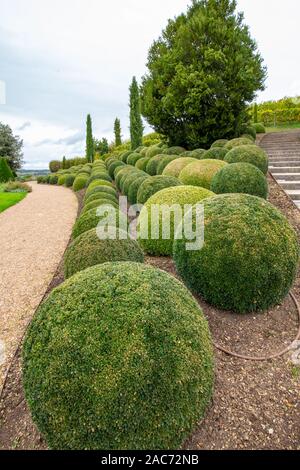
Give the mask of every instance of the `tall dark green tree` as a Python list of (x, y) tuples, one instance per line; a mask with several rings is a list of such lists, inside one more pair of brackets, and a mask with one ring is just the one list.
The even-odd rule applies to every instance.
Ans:
[(122, 143), (121, 126), (120, 119), (116, 118), (114, 124), (115, 143), (116, 146), (120, 146)]
[(23, 152), (22, 154), (23, 141), (19, 137), (14, 135), (9, 125), (6, 125), (0, 122), (0, 157), (7, 159), (9, 165), (13, 172), (21, 168), (23, 161)]
[(257, 103), (254, 104), (253, 115), (253, 119), (254, 123), (257, 123), (258, 121), (258, 107)]
[(62, 162), (62, 169), (66, 169), (66, 158), (64, 155)]
[(90, 114), (89, 113), (87, 117), (86, 128), (86, 157), (88, 162), (93, 162), (94, 160), (94, 143), (92, 131), (92, 122)]
[(10, 167), (6, 158), (0, 157), (0, 182), (6, 182), (11, 180), (15, 178), (14, 177)]
[(141, 114), (141, 108), (139, 88), (137, 81), (134, 76), (133, 79), (129, 91), (130, 89), (130, 127), (131, 145), (132, 151), (142, 145), (143, 133), (143, 124)]
[(143, 114), (156, 131), (168, 137), (171, 145), (181, 145), (188, 148), (207, 147), (216, 139), (238, 135), (244, 122), (248, 120), (247, 107), (254, 99), (258, 90), (263, 90), (266, 77), (266, 70), (256, 44), (250, 35), (249, 29), (244, 23), (243, 14), (236, 12), (237, 1), (233, 0), (194, 0), (186, 13), (170, 21), (160, 37), (151, 47), (148, 58), (148, 73), (143, 79), (141, 91)]

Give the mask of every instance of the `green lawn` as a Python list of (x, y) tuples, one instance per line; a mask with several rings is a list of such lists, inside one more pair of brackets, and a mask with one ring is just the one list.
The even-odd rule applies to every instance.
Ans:
[(19, 202), (28, 194), (26, 193), (8, 193), (2, 192), (4, 187), (4, 185), (0, 184), (0, 213)]
[(267, 127), (266, 130), (267, 133), (274, 132), (279, 132), (291, 130), (299, 128), (300, 130), (300, 123), (291, 123), (293, 124), (288, 124), (284, 125), (284, 124), (279, 126), (273, 127)]

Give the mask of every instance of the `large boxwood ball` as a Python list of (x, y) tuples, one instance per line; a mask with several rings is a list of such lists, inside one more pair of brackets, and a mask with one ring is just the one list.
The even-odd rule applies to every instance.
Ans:
[(178, 146), (173, 146), (175, 147), (170, 147), (163, 149), (161, 153), (167, 155), (180, 155), (186, 151), (187, 150), (182, 147)]
[(175, 160), (180, 158), (179, 156), (175, 155), (165, 155), (160, 161), (157, 167), (156, 172), (157, 175), (162, 175), (164, 170), (168, 164)]
[(157, 174), (157, 170), (158, 166), (162, 160), (165, 156), (166, 155), (158, 154), (150, 159), (146, 167), (146, 170), (145, 170), (150, 176), (154, 176)]
[(128, 450), (171, 449), (179, 447), (203, 417), (212, 396), (213, 382), (213, 351), (211, 338), (207, 322), (195, 299), (181, 283), (167, 273), (139, 263), (122, 262), (97, 265), (76, 274), (54, 290), (40, 307), (28, 331), (23, 350), (24, 378), (25, 395), (35, 422), (51, 449), (108, 450)]
[(208, 160), (201, 160), (192, 163), (186, 166), (181, 172), (179, 176), (179, 180), (186, 185), (190, 185), (202, 187), (208, 189), (210, 189), (211, 182), (214, 175), (222, 168), (228, 164), (223, 161), (210, 159)]
[(127, 197), (128, 195), (129, 189), (131, 185), (137, 178), (142, 177), (150, 177), (145, 172), (134, 169), (134, 171), (125, 176), (122, 182), (122, 191)]
[(225, 157), (229, 150), (221, 147), (215, 147), (210, 149), (204, 154), (203, 159), (211, 159), (224, 160)]
[(140, 170), (145, 171), (146, 171), (146, 168), (149, 161), (151, 159), (147, 157), (144, 157), (140, 159), (136, 162), (135, 167)]
[(144, 255), (138, 243), (134, 240), (130, 239), (128, 233), (118, 229), (116, 232), (116, 239), (107, 239), (103, 240), (98, 238), (97, 230), (94, 228), (84, 233), (75, 239), (68, 248), (64, 257), (64, 270), (65, 278), (68, 278), (72, 276), (76, 273), (94, 265), (115, 261), (131, 261), (143, 263), (144, 261)]
[(128, 193), (128, 200), (130, 204), (136, 204), (137, 202), (137, 197), (138, 191), (141, 185), (145, 180), (149, 178), (148, 174), (147, 176), (141, 176), (136, 178), (130, 185)]
[(99, 193), (104, 193), (109, 194), (115, 198), (116, 200), (117, 198), (117, 193), (115, 189), (110, 187), (104, 186), (98, 186), (88, 193), (90, 194), (85, 195), (84, 202), (86, 203), (87, 200), (91, 198), (90, 197), (95, 195)]
[(104, 192), (98, 192), (88, 196), (88, 197), (84, 202), (84, 207), (89, 204), (97, 200), (99, 200), (103, 199), (108, 200), (114, 203), (118, 204), (118, 200), (117, 196), (112, 196), (114, 195)]
[(115, 169), (119, 167), (124, 167), (125, 165), (125, 163), (121, 161), (117, 160), (116, 160), (112, 162), (111, 162), (108, 167), (110, 176), (113, 178), (114, 176)]
[(142, 155), (138, 153), (135, 152), (133, 153), (129, 156), (127, 160), (127, 164), (134, 166), (138, 160), (142, 158)]
[(117, 172), (117, 175), (115, 172), (115, 182), (118, 189), (120, 190), (121, 182), (123, 177), (127, 174), (132, 172), (133, 170), (132, 166), (126, 166), (126, 167), (121, 169), (121, 170)]
[(154, 146), (150, 146), (146, 151), (145, 156), (150, 159), (151, 158), (161, 153), (161, 148), (156, 145), (152, 145)]
[(105, 204), (109, 204), (116, 208), (117, 210), (119, 207), (119, 206), (118, 202), (114, 201), (111, 200), (110, 197), (106, 198), (104, 194), (102, 198), (98, 198), (93, 201), (88, 202), (83, 208), (80, 215), (82, 216), (84, 214), (90, 210), (96, 208)]
[(174, 241), (174, 258), (178, 272), (189, 286), (211, 304), (223, 309), (244, 313), (265, 310), (281, 302), (288, 293), (296, 277), (299, 255), (299, 249), (296, 233), (287, 220), (273, 205), (262, 199), (254, 196), (239, 194), (230, 194), (217, 196), (203, 201), (205, 217), (204, 246), (199, 251), (186, 251), (186, 239)]
[(229, 151), (225, 157), (224, 161), (228, 163), (249, 163), (255, 166), (261, 170), (266, 175), (268, 171), (268, 157), (265, 151), (259, 147), (255, 145), (243, 145), (245, 146), (240, 146)]
[(137, 196), (137, 202), (140, 204), (145, 204), (148, 199), (156, 193), (161, 190), (168, 187), (180, 186), (181, 184), (177, 178), (164, 176), (153, 176), (155, 177), (150, 177), (145, 180), (141, 185), (138, 191)]
[(224, 148), (228, 149), (226, 150), (231, 150), (236, 147), (238, 147), (244, 145), (255, 145), (255, 144), (250, 138), (244, 137), (240, 137), (231, 140), (226, 144)]
[(88, 176), (77, 176), (74, 181), (73, 184), (73, 190), (76, 192), (81, 190), (85, 188), (87, 184), (88, 180)]
[[(108, 210), (101, 216), (97, 215), (98, 207), (90, 210), (79, 217), (76, 222), (73, 228), (72, 234), (73, 238), (75, 238), (87, 231), (98, 226), (99, 222), (106, 221), (108, 217), (110, 221), (109, 225), (111, 226), (115, 223), (116, 227), (122, 228), (127, 226), (127, 217), (125, 214), (114, 207), (114, 204), (110, 204), (109, 201), (101, 206)], [(112, 223), (110, 217), (113, 213), (113, 221)]]
[(242, 133), (245, 135), (249, 135), (253, 140), (254, 142), (256, 139), (256, 130), (254, 126), (246, 125), (245, 124), (242, 128)]
[(268, 195), (268, 185), (267, 180), (263, 173), (258, 168), (251, 164), (247, 163), (233, 163), (235, 164), (227, 165), (216, 173), (212, 180), (211, 189), (215, 194), (234, 193), (243, 193), (261, 197), (266, 199)]
[(266, 131), (265, 126), (261, 123), (256, 123), (254, 124), (253, 125), (253, 126), (255, 129), (257, 133), (258, 134), (262, 133), (266, 133)]
[(196, 159), (203, 159), (205, 154), (206, 154), (206, 150), (204, 149), (199, 148), (191, 151), (186, 151), (181, 154), (180, 153), (180, 157), (190, 157)]
[[(179, 225), (183, 219), (185, 205), (190, 205), (192, 206), (206, 198), (214, 196), (214, 193), (206, 189), (192, 186), (178, 186), (164, 189), (158, 192), (149, 199), (144, 206), (140, 214), (138, 221), (138, 226), (140, 234), (149, 232), (147, 238), (139, 237), (139, 243), (148, 254), (165, 256), (172, 255), (173, 250), (174, 234), (176, 232), (178, 220), (174, 216), (174, 212), (170, 211), (170, 219), (166, 215), (165, 211), (166, 207), (172, 208), (172, 206), (177, 205), (181, 207), (182, 211), (182, 217), (179, 221)], [(168, 223), (170, 220), (169, 228), (170, 237), (167, 239), (163, 239), (163, 223)], [(150, 209), (154, 206), (161, 206), (158, 215), (158, 220), (151, 218), (152, 213)], [(159, 228), (158, 237), (151, 238), (152, 230), (152, 225)]]
[(211, 146), (211, 148), (221, 148), (225, 147), (228, 142), (228, 139), (219, 139), (215, 141)]
[(198, 160), (196, 158), (186, 157), (180, 157), (168, 164), (163, 171), (163, 176), (172, 176), (178, 178), (180, 174), (183, 169), (184, 168), (191, 163), (195, 162)]

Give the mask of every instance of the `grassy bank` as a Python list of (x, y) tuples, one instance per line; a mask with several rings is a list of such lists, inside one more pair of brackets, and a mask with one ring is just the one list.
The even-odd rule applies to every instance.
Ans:
[(4, 184), (0, 184), (0, 213), (4, 211), (10, 207), (16, 204), (22, 200), (28, 194), (26, 193), (5, 193), (4, 190)]

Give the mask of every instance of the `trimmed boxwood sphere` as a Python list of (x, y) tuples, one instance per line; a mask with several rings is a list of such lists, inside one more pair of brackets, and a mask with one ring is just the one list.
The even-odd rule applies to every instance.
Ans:
[(60, 176), (59, 175), (57, 184), (61, 186), (65, 184), (66, 179), (67, 175), (65, 174)]
[(89, 196), (84, 202), (85, 205), (100, 199), (104, 199), (112, 202), (118, 204), (118, 197), (115, 195), (110, 194), (105, 192), (98, 192)]
[(203, 158), (206, 159), (211, 159), (224, 160), (225, 157), (228, 152), (228, 149), (223, 148), (219, 147), (215, 147), (210, 149), (205, 153)]
[(65, 184), (66, 187), (72, 187), (75, 180), (75, 177), (77, 177), (73, 174), (68, 174), (70, 175), (66, 175)]
[(254, 196), (241, 194), (229, 194), (214, 197), (203, 201), (205, 217), (205, 243), (202, 249), (197, 251), (186, 251), (185, 240), (174, 240), (174, 258), (178, 272), (189, 286), (211, 304), (223, 309), (244, 313), (265, 310), (281, 302), (288, 293), (296, 277), (299, 255), (299, 249), (296, 233), (287, 220), (275, 207), (263, 199)]
[(107, 204), (111, 205), (117, 209), (119, 208), (119, 206), (118, 202), (111, 200), (108, 196), (108, 199), (104, 194), (103, 198), (99, 198), (89, 202), (85, 205), (81, 212), (81, 216), (87, 212), (92, 209), (97, 208), (100, 206)]
[(211, 146), (211, 148), (221, 148), (225, 147), (228, 142), (228, 140), (226, 139), (219, 139), (215, 141)]
[(125, 174), (122, 178), (120, 182), (120, 192), (121, 190), (122, 194), (126, 194), (127, 185), (126, 183), (129, 178), (130, 183), (132, 181), (132, 177), (136, 177), (142, 173), (134, 167), (131, 166), (131, 171)]
[(251, 164), (247, 163), (233, 163), (235, 164), (227, 165), (216, 173), (212, 180), (211, 189), (215, 194), (234, 193), (243, 193), (261, 197), (266, 199), (268, 195), (268, 185), (267, 180), (263, 173), (258, 168)]
[(104, 180), (109, 182), (113, 181), (107, 172), (98, 173), (97, 171), (97, 173), (93, 173), (90, 177), (88, 181), (88, 185), (94, 181), (97, 180)]
[[(78, 218), (73, 228), (72, 235), (74, 239), (83, 233), (93, 228), (97, 227), (98, 223), (110, 215), (109, 208), (111, 208), (115, 211), (116, 217), (116, 227), (122, 228), (127, 226), (127, 216), (122, 212), (116, 209), (113, 204), (110, 204), (108, 200), (107, 204), (103, 204), (103, 207), (107, 207), (107, 212), (102, 216), (97, 215), (98, 207), (90, 210)], [(120, 221), (122, 225), (120, 227)], [(110, 222), (109, 225), (113, 225)]]
[(122, 162), (127, 163), (127, 160), (130, 155), (131, 155), (132, 151), (130, 150), (131, 151), (127, 151), (121, 155), (121, 161), (124, 161)]
[(135, 167), (140, 170), (145, 171), (146, 171), (146, 168), (149, 161), (151, 159), (147, 157), (144, 157), (140, 159), (136, 162)]
[(186, 151), (181, 154), (180, 156), (183, 157), (188, 157), (196, 159), (203, 159), (205, 154), (206, 154), (206, 150), (204, 149), (197, 149), (190, 151)]
[(73, 190), (76, 192), (80, 190), (85, 188), (87, 184), (88, 180), (88, 176), (85, 177), (81, 176), (77, 176), (74, 181), (73, 184)]
[(90, 197), (100, 193), (102, 194), (103, 193), (109, 194), (115, 198), (116, 200), (117, 198), (117, 193), (115, 189), (107, 186), (99, 186), (95, 188), (87, 195), (85, 195), (84, 202), (86, 203), (87, 201)]
[(240, 146), (229, 151), (224, 160), (228, 163), (249, 163), (255, 166), (261, 170), (266, 175), (268, 171), (268, 157), (265, 151), (259, 147), (255, 145), (246, 145), (244, 146)]
[(247, 145), (255, 145), (255, 144), (250, 138), (244, 137), (239, 137), (241, 138), (236, 138), (229, 141), (225, 146), (225, 147), (227, 150), (231, 150), (236, 147)]
[(197, 159), (189, 157), (181, 157), (177, 159), (175, 160), (177, 161), (173, 161), (167, 165), (163, 172), (163, 176), (172, 176), (178, 178), (182, 170), (189, 164), (197, 161)]
[(137, 196), (137, 202), (140, 204), (145, 204), (148, 199), (156, 193), (161, 190), (168, 187), (180, 186), (181, 184), (177, 178), (164, 176), (153, 176), (155, 177), (150, 177), (145, 180), (141, 185), (138, 191)]
[(116, 185), (119, 190), (121, 189), (121, 182), (123, 177), (127, 174), (132, 172), (133, 170), (132, 166), (126, 166), (126, 167), (122, 169), (119, 171), (118, 172), (115, 177), (115, 181)]
[(138, 160), (142, 158), (142, 155), (138, 153), (135, 152), (133, 153), (129, 156), (127, 160), (127, 164), (134, 166)]
[(173, 146), (175, 147), (170, 147), (163, 150), (162, 151), (161, 153), (167, 155), (180, 155), (185, 152), (187, 151), (183, 147), (177, 146)]
[(161, 153), (161, 148), (156, 145), (152, 145), (154, 146), (151, 146), (146, 150), (145, 157), (149, 158), (149, 159)]
[(49, 181), (50, 184), (52, 185), (56, 185), (58, 182), (58, 175), (54, 174), (55, 175), (51, 175)]
[(165, 156), (166, 155), (158, 154), (150, 159), (146, 167), (146, 171), (150, 176), (154, 176), (157, 174), (157, 170), (158, 166), (162, 160)]
[(213, 347), (207, 321), (194, 298), (182, 284), (169, 274), (141, 263), (120, 262), (97, 265), (76, 274), (54, 290), (40, 307), (28, 331), (23, 348), (24, 380), (25, 395), (34, 420), (51, 449), (80, 450), (157, 450), (179, 448), (203, 417), (212, 396), (213, 384)]
[(109, 174), (111, 177), (112, 178), (114, 177), (114, 173), (116, 168), (120, 167), (124, 167), (125, 165), (126, 164), (118, 160), (116, 160), (109, 164), (108, 168)]
[[(176, 231), (177, 226), (174, 227), (175, 220), (173, 212), (170, 212), (170, 239), (163, 239), (162, 234), (162, 226), (163, 222), (168, 220), (163, 214), (162, 210), (159, 211), (159, 220), (154, 224), (159, 226), (159, 238), (153, 239), (151, 237), (151, 223), (154, 223), (151, 217), (151, 207), (154, 205), (169, 207), (179, 204), (184, 212), (184, 205), (192, 205), (192, 206), (206, 198), (214, 196), (214, 193), (206, 189), (192, 186), (178, 186), (164, 189), (158, 192), (149, 199), (144, 206), (140, 214), (138, 221), (140, 233), (142, 233), (148, 229), (148, 239), (139, 238), (139, 243), (148, 254), (162, 256), (172, 255), (173, 250), (174, 234)], [(181, 216), (184, 216), (183, 211)]]
[(200, 160), (196, 162), (190, 164), (183, 169), (180, 174), (179, 179), (183, 184), (204, 187), (202, 188), (210, 189), (211, 182), (214, 175), (222, 168), (228, 164), (223, 161), (210, 159), (208, 160)]
[(131, 185), (134, 181), (140, 177), (149, 177), (146, 173), (141, 171), (135, 170), (132, 174), (128, 174), (125, 179), (123, 183), (122, 181), (122, 186), (124, 195), (128, 196), (129, 190)]
[(179, 156), (175, 155), (165, 155), (160, 161), (157, 167), (156, 173), (158, 174), (156, 175), (162, 175), (165, 168), (168, 164), (175, 160), (180, 158)]
[(266, 133), (266, 131), (265, 126), (261, 123), (257, 123), (253, 124), (254, 129), (256, 130), (257, 134), (262, 133)]
[(149, 178), (148, 174), (147, 176), (145, 176), (137, 177), (130, 185), (128, 193), (128, 200), (130, 203), (131, 204), (136, 204), (137, 202), (137, 197), (138, 191), (141, 185), (145, 180)]
[(127, 233), (118, 229), (116, 232), (116, 239), (109, 239), (103, 240), (98, 237), (96, 228), (94, 228), (84, 233), (75, 239), (68, 248), (64, 257), (64, 270), (65, 278), (69, 278), (78, 272), (95, 265), (115, 261), (132, 261), (142, 263), (144, 262), (144, 256), (143, 252), (136, 241), (130, 239)]
[(245, 135), (249, 135), (253, 140), (254, 142), (256, 139), (256, 131), (254, 126), (245, 125), (242, 129), (242, 133)]

